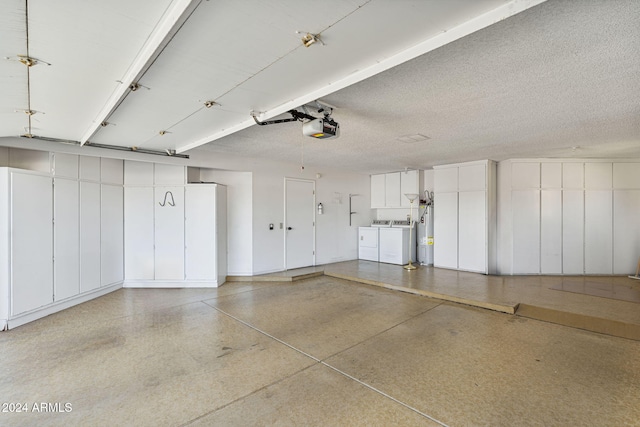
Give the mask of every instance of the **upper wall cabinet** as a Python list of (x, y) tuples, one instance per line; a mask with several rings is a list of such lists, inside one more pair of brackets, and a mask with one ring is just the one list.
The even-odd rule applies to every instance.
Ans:
[(177, 165), (157, 164), (146, 162), (131, 161), (127, 160), (124, 165), (124, 184), (128, 186), (142, 186), (165, 185), (184, 185), (186, 182), (186, 167)]
[(87, 181), (100, 182), (101, 171), (100, 168), (100, 163), (101, 159), (98, 157), (80, 156), (79, 161), (79, 176), (81, 180)]
[(409, 199), (404, 195), (409, 194), (418, 194), (418, 199), (414, 205), (416, 207), (422, 192), (422, 187), (420, 177), (420, 171), (416, 170), (410, 170), (412, 171), (400, 172), (400, 201), (401, 207), (407, 207), (407, 208), (411, 206)]
[(51, 155), (52, 161), (52, 174), (58, 178), (68, 178), (77, 180), (79, 176), (79, 155), (58, 153), (54, 153)]
[(385, 207), (401, 207), (401, 195), (400, 191), (401, 187), (400, 173), (388, 173), (385, 177)]
[(100, 174), (101, 172), (101, 182), (104, 184), (108, 184), (123, 185), (124, 181), (123, 164), (123, 160), (115, 159), (102, 158), (101, 161)]
[(386, 179), (385, 174), (379, 174), (375, 175), (371, 175), (371, 208), (380, 208), (385, 207), (385, 203), (386, 191), (385, 185)]
[(175, 165), (159, 164), (155, 164), (154, 173), (154, 185), (184, 185), (186, 182), (186, 168), (183, 166)]
[(420, 171), (416, 170), (410, 171), (371, 175), (371, 208), (394, 208), (409, 207), (410, 203), (404, 194), (411, 193), (421, 194), (422, 187), (420, 177)]

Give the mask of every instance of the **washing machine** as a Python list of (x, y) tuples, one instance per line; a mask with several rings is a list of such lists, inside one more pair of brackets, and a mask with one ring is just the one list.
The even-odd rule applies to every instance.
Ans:
[(373, 220), (371, 226), (359, 227), (358, 230), (358, 239), (359, 243), (358, 248), (359, 259), (374, 261), (379, 262), (379, 230), (383, 228), (389, 228), (391, 225), (391, 220)]
[(408, 264), (409, 260), (416, 261), (416, 237), (415, 222), (405, 221), (393, 221), (390, 228), (381, 228), (379, 231), (379, 262), (403, 265)]

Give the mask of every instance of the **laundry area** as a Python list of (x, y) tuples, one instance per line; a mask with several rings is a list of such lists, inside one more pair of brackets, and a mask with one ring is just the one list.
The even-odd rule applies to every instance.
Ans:
[[(422, 265), (433, 265), (433, 191), (423, 190), (424, 184), (421, 178), (425, 171), (414, 170), (407, 170), (399, 172), (371, 176), (371, 194), (372, 212), (374, 209), (378, 217), (368, 226), (358, 227), (358, 259), (384, 263), (409, 266), (416, 262)], [(427, 177), (433, 177), (432, 171), (425, 172)]]

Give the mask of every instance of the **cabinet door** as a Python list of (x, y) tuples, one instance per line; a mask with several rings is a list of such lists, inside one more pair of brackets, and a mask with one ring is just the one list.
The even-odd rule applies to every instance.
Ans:
[(512, 197), (513, 225), (513, 274), (540, 274), (540, 190), (512, 190)]
[(80, 244), (81, 274), (80, 287), (82, 292), (89, 291), (100, 287), (100, 275), (101, 263), (100, 252), (101, 248), (100, 237), (100, 216), (101, 212), (100, 189), (100, 184), (89, 182), (80, 182)]
[(385, 200), (386, 196), (385, 189), (385, 174), (379, 174), (377, 175), (371, 175), (371, 208), (378, 208), (385, 207)]
[(387, 173), (385, 177), (385, 207), (400, 207), (400, 172), (394, 173)]
[(640, 190), (616, 190), (614, 193), (614, 219), (613, 223), (614, 229), (614, 255), (613, 259), (614, 263), (614, 274), (635, 274), (637, 264), (637, 259), (640, 254), (640, 221), (638, 221), (638, 215), (640, 212)]
[(541, 195), (541, 260), (540, 269), (542, 274), (562, 274), (562, 194), (560, 190), (542, 190)]
[(459, 251), (458, 268), (464, 270), (485, 273), (487, 272), (487, 227), (486, 204), (486, 195), (485, 191), (459, 192)]
[(216, 269), (218, 282), (218, 285), (222, 285), (226, 281), (227, 271), (228, 257), (227, 253), (228, 249), (227, 220), (227, 188), (223, 185), (216, 185), (216, 224), (217, 262)]
[(184, 280), (184, 187), (155, 187), (155, 200), (154, 204), (155, 220), (155, 280)]
[(452, 192), (450, 193), (439, 193), (434, 196), (437, 204), (434, 210), (434, 266), (454, 269), (458, 268), (458, 192)]
[(401, 207), (407, 207), (407, 208), (411, 206), (409, 199), (404, 194), (414, 193), (419, 195), (418, 199), (414, 203), (414, 208), (419, 205), (420, 190), (419, 185), (419, 170), (410, 170), (412, 171), (400, 172), (400, 197)]
[(123, 187), (103, 184), (101, 198), (101, 285), (104, 286), (124, 281), (124, 240), (123, 235), (124, 231), (123, 226)]
[(487, 176), (486, 165), (484, 164), (476, 165), (460, 166), (458, 172), (458, 185), (460, 191), (485, 191), (487, 186), (486, 180)]
[[(563, 261), (563, 274), (584, 274), (584, 192), (581, 190), (564, 190), (562, 204), (562, 237), (563, 253), (562, 257)], [(580, 174), (580, 183), (582, 179)]]
[(125, 187), (124, 192), (125, 201), (124, 205), (125, 265), (125, 279), (130, 280), (154, 280), (154, 187)]
[(217, 255), (216, 250), (216, 200), (215, 187), (203, 185), (190, 186), (185, 189), (185, 272), (186, 280), (216, 280)]
[(53, 303), (53, 272), (52, 181), (50, 177), (26, 174), (13, 173), (11, 177), (11, 285), (12, 305), (11, 312), (13, 316)]
[(608, 190), (586, 190), (585, 195), (585, 247), (584, 254), (586, 274), (612, 274), (613, 270), (613, 261), (612, 257), (613, 249), (613, 237), (612, 233), (613, 227), (612, 191)]
[(56, 178), (54, 188), (54, 293), (56, 301), (71, 297), (80, 293), (80, 280), (79, 273), (80, 269), (79, 232), (79, 184), (77, 180), (62, 179)]

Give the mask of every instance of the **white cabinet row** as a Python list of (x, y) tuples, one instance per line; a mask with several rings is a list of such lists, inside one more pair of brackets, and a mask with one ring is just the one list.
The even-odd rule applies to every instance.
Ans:
[(513, 255), (513, 274), (632, 274), (640, 251), (640, 224), (636, 218), (640, 209), (640, 190), (512, 190)]
[(629, 274), (634, 272), (640, 250), (640, 224), (637, 219), (640, 208), (640, 164), (636, 162), (578, 161), (522, 161), (507, 161), (504, 169), (510, 180), (505, 182), (508, 193), (504, 194), (505, 204), (510, 210), (508, 220), (503, 222), (503, 235), (510, 236), (511, 256), (500, 270), (512, 274)]
[(175, 286), (190, 287), (219, 286), (226, 280), (226, 187), (215, 184), (194, 184), (181, 186), (125, 187), (125, 286), (148, 287)]
[(410, 200), (404, 195), (409, 193), (422, 194), (422, 184), (420, 178), (420, 171), (416, 170), (410, 170), (410, 171), (371, 175), (371, 208), (410, 208)]
[(124, 277), (123, 256), (123, 186), (80, 181), (76, 179), (54, 178), (50, 175), (18, 169), (0, 168), (0, 195), (0, 229), (3, 239), (9, 244), (0, 250), (0, 321), (5, 325), (18, 325), (94, 297), (121, 285)]

